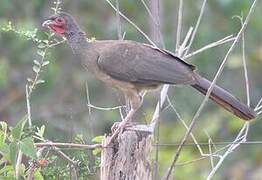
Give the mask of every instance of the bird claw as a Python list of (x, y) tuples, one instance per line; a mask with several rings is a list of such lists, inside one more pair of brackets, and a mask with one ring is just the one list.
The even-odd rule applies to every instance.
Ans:
[(123, 133), (124, 129), (128, 127), (131, 127), (135, 124), (133, 123), (129, 123), (122, 121), (120, 122), (118, 122), (114, 123), (112, 127), (111, 128), (112, 133), (111, 137), (108, 142), (106, 146), (109, 146), (113, 141), (116, 137), (117, 135)]
[(136, 125), (133, 123), (129, 123), (123, 124), (123, 122), (115, 122), (112, 126), (111, 128), (111, 132), (114, 133), (120, 126), (122, 130), (121, 133), (122, 133), (125, 128), (128, 128), (134, 126), (132, 125)]

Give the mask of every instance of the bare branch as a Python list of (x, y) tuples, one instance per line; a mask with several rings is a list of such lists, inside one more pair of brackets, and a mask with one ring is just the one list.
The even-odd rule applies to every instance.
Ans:
[[(171, 108), (172, 108), (179, 120), (183, 125), (186, 129), (187, 130), (188, 130), (188, 126), (187, 125), (178, 112), (175, 107), (172, 103), (169, 97), (167, 97), (167, 100)], [(193, 140), (193, 141), (197, 147), (201, 155), (203, 156), (205, 155), (204, 152), (197, 141), (194, 135), (192, 134), (194, 133), (190, 133), (190, 135)]]
[(228, 36), (215, 42), (209, 44), (189, 54), (184, 57), (184, 59), (186, 59), (191, 58), (191, 57), (203, 52), (204, 51), (208, 50), (208, 49), (216, 47), (221, 45), (235, 40), (236, 39), (232, 36), (234, 35), (229, 35), (231, 36)]
[(204, 0), (202, 5), (198, 19), (195, 28), (194, 26), (194, 30), (191, 37), (188, 47), (185, 52), (185, 54), (186, 56), (188, 52), (191, 47), (192, 44), (195, 38), (195, 36), (199, 27), (200, 23), (202, 19), (202, 17), (204, 13), (205, 8), (207, 1), (208, 0)]
[(177, 30), (176, 37), (176, 51), (179, 49), (181, 36), (182, 25), (183, 11), (183, 0), (179, 0), (179, 3), (178, 16)]
[(102, 145), (100, 144), (95, 144), (91, 145), (83, 144), (67, 143), (51, 142), (46, 142), (44, 143), (35, 143), (35, 146), (38, 147), (53, 147), (68, 148), (74, 148), (87, 149), (91, 149), (102, 148)]
[(29, 126), (31, 129), (32, 125), (31, 112), (30, 100), (29, 89), (28, 85), (27, 84), (26, 87), (26, 98), (27, 112), (27, 117)]
[(262, 106), (262, 97), (257, 104), (255, 108), (255, 111), (259, 110)]
[[(121, 16), (129, 23), (133, 26), (150, 42), (153, 46), (157, 47), (157, 45), (145, 34), (147, 33), (145, 33), (133, 22), (121, 12), (119, 11), (120, 16)], [(107, 3), (116, 11), (117, 11), (117, 8), (108, 0), (106, 0)]]
[(23, 155), (21, 150), (18, 151), (18, 152), (15, 168), (15, 175), (16, 179), (20, 179), (20, 167), (22, 159), (22, 155)]
[(232, 144), (220, 159), (219, 161), (209, 174), (207, 178), (207, 180), (209, 180), (213, 177), (215, 173), (222, 164), (222, 163), (228, 155), (234, 151), (241, 143), (246, 141), (246, 138), (249, 127), (249, 123), (247, 122), (242, 128), (239, 133), (235, 140), (232, 142), (235, 144)]
[[(241, 41), (242, 39), (242, 57), (243, 65), (244, 73), (245, 81), (246, 91), (247, 105), (250, 106), (250, 91), (249, 82), (247, 68), (246, 60), (245, 49), (245, 33), (243, 33), (242, 36)], [(234, 16), (240, 20), (242, 27), (243, 25), (243, 16)]]
[(210, 86), (203, 101), (202, 102), (198, 110), (194, 116), (189, 127), (189, 129), (186, 133), (184, 137), (182, 138), (180, 146), (178, 148), (172, 163), (169, 169), (168, 170), (167, 175), (165, 179), (168, 180), (175, 165), (179, 157), (180, 153), (190, 134), (196, 122), (196, 121), (200, 115), (213, 89), (218, 78), (221, 74), (224, 68), (226, 63), (229, 56), (233, 50), (238, 41), (241, 37), (242, 34), (246, 28), (247, 24), (249, 21), (250, 17), (254, 10), (256, 2), (258, 2), (255, 0), (254, 1), (251, 7), (243, 25), (237, 35), (236, 38), (229, 49), (225, 56), (225, 57), (220, 66)]
[(91, 104), (87, 104), (88, 107), (93, 108), (99, 110), (106, 111), (117, 110), (122, 108), (126, 106), (118, 106), (106, 108), (102, 107), (98, 107)]
[(117, 25), (118, 39), (121, 40), (122, 38), (122, 31), (121, 22), (119, 10), (119, 0), (116, 0), (116, 6), (117, 10), (116, 13)]

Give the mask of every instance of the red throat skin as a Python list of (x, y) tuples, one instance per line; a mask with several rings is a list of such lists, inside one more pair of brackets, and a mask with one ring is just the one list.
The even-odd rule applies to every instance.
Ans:
[(52, 30), (56, 32), (56, 33), (63, 34), (65, 33), (65, 29), (61, 26), (54, 24), (50, 24), (49, 26)]

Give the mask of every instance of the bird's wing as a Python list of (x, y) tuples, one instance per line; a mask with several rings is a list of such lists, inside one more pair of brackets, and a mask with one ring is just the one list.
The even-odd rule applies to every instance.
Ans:
[(120, 41), (117, 43), (115, 43), (108, 47), (104, 50), (100, 52), (100, 56), (97, 63), (100, 69), (107, 74), (116, 79), (135, 83), (152, 84), (157, 84), (161, 83), (165, 84), (194, 84), (195, 80), (194, 75), (194, 66), (188, 64), (180, 59), (174, 55), (168, 52), (139, 43), (131, 41)]

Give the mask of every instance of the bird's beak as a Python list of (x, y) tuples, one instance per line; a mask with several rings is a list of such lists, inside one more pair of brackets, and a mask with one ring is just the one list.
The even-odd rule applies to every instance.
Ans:
[(44, 27), (49, 27), (52, 23), (53, 25), (53, 21), (49, 19), (45, 21), (42, 23), (43, 28)]

